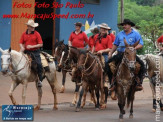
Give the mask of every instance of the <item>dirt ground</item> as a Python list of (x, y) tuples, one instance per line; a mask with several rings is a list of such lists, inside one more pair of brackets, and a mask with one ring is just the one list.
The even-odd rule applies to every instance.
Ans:
[[(54, 121), (63, 122), (77, 122), (75, 121), (81, 122), (85, 121), (86, 122), (96, 122), (101, 121), (101, 122), (105, 121), (110, 122), (118, 121), (119, 111), (119, 109), (117, 105), (117, 101), (114, 101), (109, 98), (108, 97), (108, 102), (107, 107), (105, 110), (101, 110), (97, 111), (95, 110), (94, 106), (88, 106), (89, 96), (87, 98), (87, 103), (85, 107), (78, 113), (75, 112), (75, 108), (74, 107), (70, 107), (70, 103), (72, 100), (75, 86), (73, 82), (71, 82), (70, 77), (71, 76), (67, 75), (66, 82), (66, 88), (65, 93), (57, 93), (58, 103), (59, 103), (57, 111), (52, 111), (53, 97), (50, 86), (46, 80), (43, 81), (43, 86), (42, 107), (41, 105), (42, 110), (35, 112), (34, 117), (34, 121), (43, 122), (47, 121), (48, 122)], [(152, 112), (152, 93), (150, 88), (149, 83), (146, 79), (143, 84), (144, 90), (136, 93), (136, 95), (134, 105), (134, 119), (132, 119), (133, 122), (141, 121), (142, 122), (154, 122), (155, 120), (155, 113)], [(11, 104), (11, 101), (8, 95), (8, 90), (9, 92), (11, 82), (12, 82), (10, 77), (5, 77), (1, 75), (0, 76), (0, 106), (2, 105), (6, 105)], [(31, 104), (36, 105), (37, 103), (37, 91), (35, 85), (35, 83), (29, 83), (28, 85), (26, 99), (26, 104)], [(22, 90), (22, 85), (20, 84), (16, 89), (13, 94), (18, 104), (21, 104), (22, 100), (21, 98)], [(59, 86), (61, 86), (62, 77), (61, 73), (57, 73), (57, 77)], [(128, 112), (126, 112), (127, 114), (123, 117), (127, 120), (124, 121), (132, 121), (128, 117)], [(163, 117), (163, 112), (161, 112), (161, 116)], [(0, 120), (2, 120), (1, 117), (0, 115)], [(1, 115), (1, 110), (0, 113)]]

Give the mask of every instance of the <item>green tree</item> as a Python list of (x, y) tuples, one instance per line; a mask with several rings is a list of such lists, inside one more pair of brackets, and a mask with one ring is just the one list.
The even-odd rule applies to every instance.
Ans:
[(131, 0), (132, 2), (136, 2), (138, 5), (149, 6), (153, 6), (155, 4), (156, 0)]
[[(131, 20), (139, 27), (140, 27), (139, 31), (142, 36), (142, 37), (144, 41), (144, 48), (138, 52), (140, 53), (138, 54), (150, 53), (154, 52), (155, 49), (156, 51), (156, 45), (155, 45), (157, 38), (163, 34), (163, 5), (152, 6), (145, 6), (139, 5), (135, 2), (131, 2), (135, 0), (125, 0), (124, 3), (124, 18), (127, 18)], [(120, 22), (120, 13), (119, 11), (118, 22)], [(120, 3), (119, 4), (120, 6)]]

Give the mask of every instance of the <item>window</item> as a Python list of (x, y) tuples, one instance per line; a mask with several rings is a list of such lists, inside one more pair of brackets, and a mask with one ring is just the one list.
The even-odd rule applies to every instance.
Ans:
[(100, 0), (79, 0), (82, 2), (80, 3), (87, 4), (100, 4)]

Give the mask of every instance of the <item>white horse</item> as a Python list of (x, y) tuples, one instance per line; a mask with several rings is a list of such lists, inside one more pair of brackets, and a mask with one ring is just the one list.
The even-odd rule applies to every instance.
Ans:
[[(150, 86), (152, 91), (153, 99), (153, 109), (152, 109), (155, 113), (156, 109), (156, 96), (157, 98), (156, 94), (157, 90), (156, 92), (156, 79), (159, 84), (160, 82), (160, 98), (161, 98), (163, 91), (163, 57), (158, 55), (149, 54), (145, 54), (147, 55), (140, 56), (142, 60), (143, 59), (145, 61), (147, 68), (147, 76), (149, 79)], [(160, 108), (163, 112), (163, 104), (161, 103), (161, 99), (159, 102), (160, 102)]]
[[(14, 105), (17, 105), (17, 103), (13, 96), (13, 93), (16, 87), (20, 84), (24, 85), (23, 86), (22, 97), (22, 104), (25, 104), (26, 92), (28, 82), (35, 82), (38, 93), (38, 103), (36, 107), (35, 106), (35, 110), (39, 110), (40, 109), (42, 94), (42, 88), (37, 86), (38, 78), (36, 72), (32, 71), (31, 68), (31, 63), (27, 55), (24, 54), (11, 49), (11, 48), (8, 50), (2, 50), (0, 47), (0, 52), (2, 53), (1, 60), (2, 74), (4, 75), (9, 74), (9, 70), (12, 80), (12, 82), (11, 87), (9, 91), (9, 96), (11, 100)], [(56, 73), (56, 69), (54, 61), (49, 63), (49, 67), (50, 71), (49, 72), (45, 72), (45, 76), (51, 87), (54, 97), (54, 105), (53, 109), (57, 109), (57, 105), (56, 88), (57, 82)]]

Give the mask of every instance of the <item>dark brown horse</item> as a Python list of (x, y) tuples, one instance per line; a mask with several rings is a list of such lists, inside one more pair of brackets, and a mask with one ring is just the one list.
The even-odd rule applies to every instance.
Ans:
[(62, 80), (62, 86), (60, 90), (60, 93), (64, 93), (65, 89), (65, 84), (66, 76), (67, 72), (71, 72), (71, 67), (68, 65), (64, 64), (63, 60), (66, 60), (68, 53), (69, 52), (64, 51), (66, 47), (66, 44), (65, 46), (64, 41), (60, 41), (56, 43), (55, 46), (55, 55), (54, 55), (56, 62), (57, 60), (57, 64), (56, 68), (57, 66), (57, 71), (60, 71), (58, 72), (62, 71), (62, 77), (63, 75)]
[[(62, 82), (62, 87), (60, 91), (63, 93), (63, 92), (65, 88), (65, 84), (66, 74), (67, 72), (71, 72), (74, 73), (74, 70), (73, 65), (77, 63), (79, 52), (80, 51), (76, 48), (72, 47), (68, 47), (68, 45), (66, 45), (65, 46), (64, 41), (59, 41), (61, 42), (57, 42), (55, 50), (55, 59), (56, 59), (58, 63), (57, 65), (57, 69), (62, 70), (63, 77)], [(80, 86), (76, 84), (81, 81), (81, 77), (79, 74), (78, 76), (74, 75), (72, 75), (72, 81), (76, 83), (75, 93), (74, 94), (74, 98), (72, 102), (71, 106), (75, 106), (77, 99), (78, 94)], [(75, 80), (74, 76), (77, 78)]]
[(79, 111), (80, 109), (82, 97), (84, 94), (84, 99), (85, 101), (87, 90), (88, 92), (88, 88), (90, 89), (93, 99), (94, 97), (94, 92), (95, 90), (97, 101), (97, 103), (95, 99), (93, 101), (95, 102), (95, 106), (98, 110), (100, 108), (100, 104), (99, 99), (100, 96), (99, 91), (101, 92), (101, 102), (103, 105), (104, 101), (104, 93), (103, 76), (103, 70), (99, 60), (98, 57), (89, 52), (85, 50), (81, 50), (80, 53), (78, 60), (77, 67), (77, 69), (81, 71), (82, 75), (82, 90), (81, 90), (79, 99), (77, 105), (76, 111)]
[(127, 98), (127, 106), (128, 108), (131, 102), (130, 114), (129, 117), (132, 118), (133, 116), (133, 104), (135, 92), (136, 82), (135, 83), (136, 77), (134, 73), (136, 68), (136, 51), (134, 47), (138, 45), (139, 41), (134, 44), (135, 45), (129, 46), (127, 43), (125, 39), (124, 38), (125, 47), (126, 47), (122, 61), (120, 65), (119, 66), (116, 76), (116, 82), (117, 84), (116, 91), (118, 98), (118, 104), (120, 111), (119, 119), (123, 121), (123, 114), (125, 114), (125, 110), (124, 109), (126, 100)]

